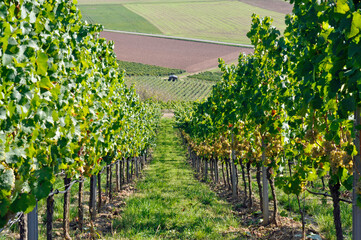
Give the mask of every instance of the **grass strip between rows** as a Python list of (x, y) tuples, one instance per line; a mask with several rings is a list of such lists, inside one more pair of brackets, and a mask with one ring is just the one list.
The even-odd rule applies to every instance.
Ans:
[(238, 231), (234, 231), (239, 225), (236, 218), (231, 212), (231, 206), (217, 197), (216, 193), (212, 192), (206, 184), (201, 183), (194, 178), (194, 174), (186, 160), (185, 150), (181, 145), (181, 141), (176, 133), (176, 129), (173, 128), (174, 120), (169, 118), (163, 118), (158, 135), (157, 146), (153, 155), (154, 159), (148, 168), (145, 172), (145, 178), (136, 184), (137, 192), (126, 200), (126, 206), (121, 219), (115, 219), (113, 223), (114, 228), (117, 233), (117, 238), (140, 239), (240, 239)]

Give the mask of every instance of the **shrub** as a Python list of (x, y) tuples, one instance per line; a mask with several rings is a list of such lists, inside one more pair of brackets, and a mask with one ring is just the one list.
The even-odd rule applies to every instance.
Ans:
[(203, 72), (196, 74), (188, 76), (190, 78), (198, 79), (199, 80), (216, 81), (220, 81), (222, 78), (223, 73), (221, 72), (215, 72), (205, 71), (207, 72)]
[(120, 69), (125, 70), (125, 74), (128, 76), (166, 76), (174, 74), (180, 74), (186, 71), (185, 70), (168, 68), (140, 63), (123, 61), (118, 61), (120, 68)]

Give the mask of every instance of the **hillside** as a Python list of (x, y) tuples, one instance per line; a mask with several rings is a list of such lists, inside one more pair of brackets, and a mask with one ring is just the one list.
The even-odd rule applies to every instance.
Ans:
[(251, 15), (255, 13), (261, 16), (271, 16), (274, 20), (274, 25), (282, 30), (285, 27), (284, 20), (285, 13), (291, 13), (291, 6), (286, 2), (279, 0), (268, 1), (264, 0), (250, 1), (251, 0), (237, 1), (230, 0), (224, 1), (205, 0), (193, 1), (140, 0), (129, 1), (117, 0), (108, 0), (104, 1), (96, 0), (79, 0), (79, 7), (85, 19), (93, 23), (100, 23), (107, 29), (156, 34), (162, 34), (168, 36), (173, 36), (204, 39), (236, 43), (242, 43), (249, 44), (250, 42), (246, 36), (251, 22)]

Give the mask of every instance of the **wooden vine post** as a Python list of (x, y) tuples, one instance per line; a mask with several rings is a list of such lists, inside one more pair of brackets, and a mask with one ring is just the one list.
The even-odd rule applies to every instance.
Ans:
[(124, 159), (122, 159), (121, 161), (120, 159), (119, 170), (119, 181), (120, 191), (123, 183), (124, 178), (123, 175), (124, 163), (123, 165)]
[[(361, 240), (361, 209), (358, 205), (357, 207), (358, 188), (360, 180), (361, 166), (361, 138), (361, 130), (356, 130), (355, 140), (355, 144), (357, 151), (358, 152), (356, 156), (354, 156), (353, 163), (354, 168), (353, 177), (354, 175), (353, 182), (353, 200), (352, 207), (353, 217), (352, 221), (353, 227), (352, 225), (353, 231), (352, 230), (353, 236), (353, 240)], [(355, 127), (359, 128), (361, 124), (361, 107), (357, 106), (355, 114)]]
[(70, 185), (71, 179), (67, 177), (65, 177), (64, 180), (64, 184), (66, 192), (65, 192), (64, 196), (63, 215), (63, 229), (64, 239), (70, 240), (71, 239), (70, 234), (70, 228), (69, 224), (70, 220), (69, 221), (70, 213)]
[(119, 172), (120, 168), (120, 166), (119, 168), (120, 163), (118, 159), (116, 162), (116, 191), (119, 192), (120, 190), (120, 186), (119, 182), (120, 182), (119, 180), (120, 176)]
[(200, 159), (196, 153), (196, 170), (199, 174), (200, 170)]
[(131, 166), (130, 171), (131, 169), (130, 175), (130, 179), (133, 179), (134, 173), (134, 168), (135, 164), (134, 161), (135, 163), (135, 158), (131, 158), (130, 164), (131, 162)]
[(135, 174), (137, 178), (139, 175), (139, 168), (138, 159), (140, 158), (136, 157), (134, 158), (135, 164)]
[[(102, 195), (101, 182), (101, 173), (100, 171), (97, 175), (98, 181), (98, 204), (97, 209), (98, 207), (98, 213), (102, 212), (101, 211), (102, 200), (101, 195)], [(95, 189), (94, 191), (96, 191)]]
[(46, 214), (47, 212), (47, 217), (46, 222), (47, 220), (46, 226), (47, 224), (47, 240), (52, 240), (52, 236), (53, 222), (54, 204), (54, 196), (52, 193), (47, 199), (47, 207)]
[(247, 184), (245, 176), (245, 172), (244, 168), (245, 168), (243, 163), (242, 162), (241, 160), (240, 163), (240, 164), (242, 176), (244, 191), (244, 195), (245, 195), (243, 203), (245, 204), (243, 205), (246, 205), (248, 196), (247, 189)]
[(127, 158), (126, 163), (126, 175), (127, 183), (129, 183), (130, 179), (130, 175), (129, 177), (130, 174), (129, 169), (130, 165), (129, 167), (129, 160), (130, 162), (129, 158)]
[(90, 192), (89, 209), (91, 221), (95, 221), (96, 217), (96, 181), (97, 183), (95, 174), (90, 177)]
[(219, 177), (218, 162), (218, 158), (215, 158), (214, 163), (215, 167), (214, 165), (215, 169), (215, 182), (217, 185), (219, 181)]
[(109, 182), (109, 191), (108, 189), (109, 196), (108, 196), (110, 201), (111, 199), (112, 201), (112, 166), (110, 163), (109, 168), (109, 180), (108, 178)]
[(125, 160), (126, 162), (125, 158), (123, 158), (121, 164), (121, 185), (125, 184), (125, 167), (126, 169)]
[(269, 209), (268, 186), (267, 171), (267, 167), (264, 166), (265, 160), (266, 162), (265, 148), (265, 144), (263, 138), (262, 141), (262, 181), (263, 189), (262, 187), (263, 208), (263, 214), (264, 224), (267, 225), (269, 221)]
[(110, 166), (108, 166), (110, 165), (106, 166), (106, 180), (105, 195), (108, 196), (109, 196), (109, 186), (110, 182), (109, 184), (110, 172)]
[(237, 176), (235, 162), (236, 157), (234, 147), (233, 148), (234, 140), (234, 135), (232, 132), (232, 139), (231, 156), (231, 173), (232, 191), (232, 197), (235, 198), (237, 197)]
[(83, 182), (84, 178), (81, 178), (79, 182), (78, 202), (78, 220), (79, 222), (78, 227), (81, 232), (83, 231), (84, 214), (83, 199), (83, 198), (84, 180)]
[(19, 226), (20, 230), (20, 240), (25, 240), (29, 239), (27, 237), (28, 228), (27, 230), (27, 215), (23, 213), (21, 217), (20, 218)]

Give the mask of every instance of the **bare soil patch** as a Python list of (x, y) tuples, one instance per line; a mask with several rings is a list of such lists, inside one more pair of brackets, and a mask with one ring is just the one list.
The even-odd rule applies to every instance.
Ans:
[(253, 52), (253, 49), (215, 44), (162, 38), (111, 32), (105, 31), (101, 33), (101, 37), (114, 41), (114, 50), (119, 60), (155, 65), (165, 67), (183, 69), (191, 73), (218, 67), (218, 58), (222, 58), (227, 63), (231, 63), (236, 61), (241, 53), (245, 53), (247, 54)]
[[(85, 221), (85, 227), (83, 233), (78, 230), (79, 223), (77, 218), (70, 223), (71, 230), (76, 232), (74, 239), (79, 240), (84, 240), (93, 239), (97, 239), (101, 238), (106, 235), (112, 235), (116, 233), (112, 226), (113, 219), (117, 218), (121, 218), (121, 214), (126, 206), (125, 199), (134, 194), (136, 190), (134, 180), (131, 183), (123, 185), (120, 192), (113, 191), (113, 199), (109, 200), (105, 192), (102, 192), (102, 203), (101, 211), (97, 213), (97, 217), (92, 229), (90, 220), (87, 215)], [(53, 238), (56, 240), (64, 239), (63, 235), (62, 224), (62, 219), (55, 219), (54, 224), (54, 234)], [(84, 209), (87, 214), (89, 211), (88, 205), (84, 205)]]
[(166, 109), (162, 111), (162, 117), (166, 118), (170, 118), (174, 117), (174, 112), (170, 110)]
[(281, 13), (288, 14), (292, 13), (292, 11), (293, 5), (292, 5), (288, 2), (280, 0), (240, 0), (240, 1), (250, 5), (273, 11)]
[[(261, 240), (265, 239), (272, 240), (302, 240), (302, 224), (298, 221), (293, 220), (292, 218), (286, 217), (278, 216), (278, 225), (271, 223), (268, 225), (264, 225), (261, 220), (264, 219), (260, 210), (260, 204), (258, 200), (253, 199), (253, 207), (251, 208), (244, 206), (243, 200), (245, 197), (241, 190), (237, 199), (232, 199), (232, 192), (228, 188), (223, 185), (211, 185), (211, 189), (217, 193), (221, 198), (226, 200), (233, 205), (233, 213), (241, 219), (241, 226), (246, 229), (248, 229), (247, 234), (253, 237), (250, 239), (257, 239)], [(306, 225), (306, 236), (314, 234), (320, 235), (322, 239), (324, 239), (317, 229), (317, 227), (312, 225)], [(270, 217), (273, 213), (273, 210), (270, 208)]]

